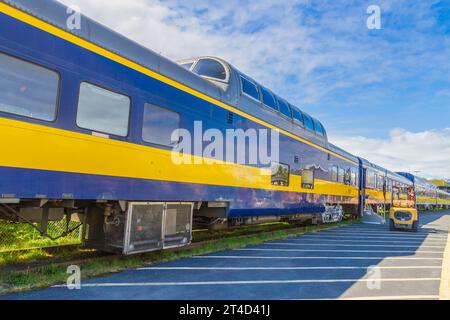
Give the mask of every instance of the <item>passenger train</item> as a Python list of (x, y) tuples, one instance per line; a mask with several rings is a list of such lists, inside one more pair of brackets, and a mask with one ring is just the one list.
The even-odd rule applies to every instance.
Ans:
[[(386, 210), (397, 203), (408, 206), (433, 207), (450, 205), (450, 195), (434, 188), (410, 174), (392, 172), (346, 151), (330, 143), (322, 123), (220, 58), (207, 56), (173, 62), (130, 40), (84, 16), (79, 29), (68, 29), (67, 24), (67, 7), (55, 1), (1, 0), (0, 6), (0, 130), (2, 153), (0, 157), (0, 219), (40, 223), (44, 235), (46, 222), (64, 217), (84, 223), (84, 241), (87, 246), (109, 250), (119, 250), (126, 254), (189, 244), (194, 223), (211, 226), (252, 223), (270, 220), (310, 220), (314, 222), (334, 221), (344, 213), (358, 215), (367, 210), (375, 211)], [(211, 164), (175, 164), (171, 159), (174, 143), (171, 133), (180, 128), (193, 131), (195, 121), (200, 121), (205, 129), (214, 129), (224, 133), (230, 129), (269, 129), (279, 133), (279, 160), (268, 168), (259, 163), (249, 165), (233, 162), (219, 162)], [(204, 156), (194, 150), (189, 156), (196, 159)]]

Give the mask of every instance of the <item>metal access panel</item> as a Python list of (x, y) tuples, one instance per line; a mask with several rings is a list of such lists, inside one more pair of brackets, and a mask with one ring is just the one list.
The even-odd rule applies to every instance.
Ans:
[(177, 247), (187, 245), (191, 243), (192, 237), (192, 229), (193, 203), (168, 203), (166, 205), (164, 225), (164, 236), (163, 247), (166, 248)]
[(126, 227), (124, 241), (123, 254), (131, 254), (155, 250), (162, 249), (163, 245), (163, 216), (165, 208), (165, 203), (130, 203), (128, 210)]
[(129, 203), (124, 240), (123, 253), (127, 255), (158, 250), (166, 248), (170, 248), (184, 246), (190, 244), (192, 239), (192, 227), (193, 203)]

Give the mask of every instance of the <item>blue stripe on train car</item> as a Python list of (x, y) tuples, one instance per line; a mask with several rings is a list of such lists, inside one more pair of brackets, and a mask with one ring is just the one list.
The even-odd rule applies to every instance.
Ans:
[[(7, 189), (3, 189), (11, 196), (16, 196), (15, 192), (19, 190), (24, 198), (44, 197), (51, 199), (88, 199), (143, 201), (151, 200), (166, 201), (223, 201), (232, 200), (229, 215), (230, 217), (241, 216), (239, 217), (258, 215), (281, 215), (317, 212), (324, 212), (324, 206), (320, 203), (325, 199), (320, 195), (315, 195), (257, 189), (242, 189), (224, 186), (203, 185), (174, 182), (103, 176), (62, 172), (0, 167), (0, 175), (3, 181), (11, 181)], [(40, 195), (33, 192), (37, 190), (41, 191)]]

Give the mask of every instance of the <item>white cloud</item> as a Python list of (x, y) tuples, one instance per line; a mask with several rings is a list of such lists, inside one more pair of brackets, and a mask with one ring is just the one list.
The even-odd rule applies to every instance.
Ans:
[(341, 137), (337, 136), (331, 138), (332, 142), (355, 154), (384, 167), (392, 171), (410, 171), (408, 172), (420, 171), (418, 175), (430, 178), (439, 178), (446, 177), (450, 178), (450, 128), (442, 130), (433, 130), (413, 133), (402, 129), (395, 129), (391, 130), (389, 139), (373, 139), (360, 136), (350, 137)]
[(366, 14), (364, 8), (356, 5), (352, 11), (346, 6), (325, 3), (315, 4), (323, 9), (319, 17), (312, 17), (303, 11), (312, 4), (310, 0), (295, 0), (284, 2), (265, 0), (246, 2), (235, 0), (226, 1), (134, 0), (58, 0), (67, 5), (77, 5), (83, 13), (157, 52), (174, 60), (201, 55), (216, 55), (224, 58), (295, 104), (314, 103), (331, 92), (357, 84), (379, 82), (388, 72), (384, 63), (378, 63), (375, 70), (370, 66), (381, 55), (372, 50), (370, 41), (344, 36), (344, 33), (365, 34), (366, 30), (365, 23)]

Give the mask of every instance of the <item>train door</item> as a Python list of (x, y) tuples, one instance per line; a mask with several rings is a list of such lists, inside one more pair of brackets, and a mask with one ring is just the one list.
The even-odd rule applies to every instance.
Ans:
[(358, 211), (360, 216), (363, 216), (364, 210), (365, 209), (366, 197), (365, 191), (366, 187), (366, 181), (367, 169), (363, 168), (361, 164), (360, 166), (359, 183), (359, 207)]

